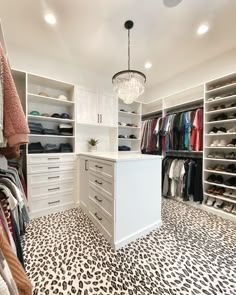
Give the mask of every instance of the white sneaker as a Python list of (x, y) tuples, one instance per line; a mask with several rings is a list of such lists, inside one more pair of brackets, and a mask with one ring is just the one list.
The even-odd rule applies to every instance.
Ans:
[(213, 205), (216, 200), (215, 198), (209, 197), (208, 198), (206, 204), (208, 206), (213, 206)]
[(218, 142), (217, 146), (220, 147), (225, 147), (226, 145), (226, 141), (223, 139), (222, 139)]
[(227, 133), (236, 133), (236, 129), (234, 128), (229, 128), (231, 129), (227, 130)]
[(211, 144), (210, 146), (213, 147), (217, 147), (220, 142), (219, 140), (214, 140)]

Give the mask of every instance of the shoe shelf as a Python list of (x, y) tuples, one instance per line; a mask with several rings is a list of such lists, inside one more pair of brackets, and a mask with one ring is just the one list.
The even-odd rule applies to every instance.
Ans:
[(235, 123), (236, 121), (236, 119), (226, 119), (228, 120), (223, 120), (213, 121), (205, 122), (205, 125), (213, 125), (218, 124), (231, 123)]
[[(227, 197), (222, 195), (212, 194), (211, 194), (204, 192), (204, 195), (209, 197), (223, 200), (227, 202), (233, 203), (236, 204), (236, 199), (234, 198)], [(217, 207), (216, 209), (218, 209)]]
[(138, 127), (126, 126), (118, 125), (118, 128), (122, 128), (135, 129), (139, 129), (142, 127)]
[(38, 103), (42, 103), (54, 105), (74, 105), (74, 101), (59, 100), (61, 99), (46, 96), (34, 94), (32, 93), (28, 93), (28, 100), (34, 102)]
[(236, 178), (236, 173), (232, 173), (223, 171), (218, 171), (214, 170), (204, 169), (205, 172), (208, 172), (214, 174), (219, 174), (231, 176), (235, 176)]
[(206, 204), (202, 204), (201, 207), (203, 210), (209, 213), (211, 213), (217, 215), (218, 215), (223, 218), (228, 219), (232, 221), (235, 221), (236, 216), (230, 213), (224, 211), (224, 210), (217, 208), (216, 208), (213, 206), (207, 206)]
[(207, 107), (208, 106), (212, 106), (211, 107), (215, 105), (220, 105), (222, 103), (229, 103), (233, 102), (231, 103), (235, 102), (236, 96), (236, 95), (230, 95), (232, 96), (228, 96), (217, 99), (211, 101), (207, 101), (207, 99), (205, 103)]
[(223, 112), (226, 113), (236, 112), (236, 107), (232, 107), (228, 108), (223, 108), (218, 110), (208, 111), (205, 112), (206, 115), (217, 114), (219, 114)]
[(232, 162), (232, 163), (236, 162), (236, 159), (232, 159), (218, 158), (204, 158), (205, 161), (219, 161), (228, 162)]
[(224, 86), (212, 89), (205, 92), (208, 95), (212, 96), (216, 96), (224, 94), (228, 93), (226, 92), (235, 91), (236, 89), (236, 83), (233, 83), (225, 85)]
[(210, 185), (213, 185), (221, 187), (230, 189), (235, 190), (236, 190), (236, 187), (224, 185), (225, 184), (220, 184), (212, 182), (206, 181), (203, 182)]
[(140, 141), (140, 139), (139, 138), (135, 139), (129, 138), (118, 138), (118, 140), (123, 141)]
[(204, 136), (216, 136), (214, 137), (223, 136), (235, 136), (236, 134), (236, 132), (231, 132), (233, 133), (218, 133), (204, 134)]
[(205, 149), (224, 149), (231, 150), (234, 149), (232, 150), (236, 149), (236, 146), (232, 147), (222, 146), (206, 146)]
[(135, 113), (135, 114), (130, 112), (126, 112), (121, 111), (117, 112), (122, 116), (125, 115), (123, 116), (128, 116), (132, 117), (133, 116), (140, 117), (141, 115), (142, 114)]

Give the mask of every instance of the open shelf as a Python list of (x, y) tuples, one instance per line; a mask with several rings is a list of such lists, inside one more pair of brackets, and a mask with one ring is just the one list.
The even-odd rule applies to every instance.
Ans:
[(206, 91), (206, 94), (210, 94), (213, 95), (213, 94), (217, 95), (217, 94), (219, 95), (226, 92), (234, 90), (236, 90), (236, 83), (229, 83), (229, 84), (219, 87)]
[(210, 134), (204, 134), (204, 136), (218, 136), (216, 137), (221, 136), (228, 136), (232, 135), (232, 136), (236, 135), (236, 133), (218, 133), (220, 134), (216, 133), (212, 134), (214, 133)]
[(28, 115), (28, 119), (31, 119), (35, 121), (46, 122), (67, 123), (74, 123), (75, 121), (76, 120), (66, 119), (58, 118), (50, 117), (40, 116)]
[(35, 94), (29, 93), (28, 92), (28, 97), (29, 101), (30, 101), (38, 103), (44, 103), (56, 105), (62, 105), (66, 106), (70, 105), (74, 105), (74, 102), (69, 100), (67, 101), (61, 100), (57, 98), (49, 97)]
[(214, 174), (219, 174), (231, 176), (235, 176), (236, 178), (236, 173), (231, 173), (223, 171), (218, 171), (206, 169), (203, 170), (206, 172), (208, 172)]
[(208, 105), (217, 105), (223, 102), (223, 103), (233, 101), (231, 102), (235, 102), (236, 96), (236, 95), (230, 95), (232, 96), (228, 96), (212, 100), (213, 101), (206, 101), (205, 104)]
[(118, 138), (118, 140), (127, 141), (140, 141), (140, 139), (124, 138)]
[(118, 113), (121, 115), (129, 116), (133, 117), (132, 116), (140, 117), (142, 115), (140, 114), (135, 114), (130, 112), (126, 112), (120, 111)]
[(131, 129), (139, 129), (142, 127), (138, 127), (124, 126), (118, 125), (118, 128), (124, 128), (128, 129), (126, 128)]
[(60, 135), (56, 135), (40, 134), (29, 134), (29, 137), (33, 137), (44, 138), (75, 138), (75, 136), (70, 136)]
[(236, 199), (233, 199), (229, 197), (221, 195), (217, 195), (211, 194), (204, 192), (204, 195), (214, 198), (223, 200), (224, 201), (225, 201), (236, 204)]
[(236, 111), (236, 107), (231, 107), (233, 108), (226, 108), (218, 110), (210, 111), (205, 112), (205, 114), (209, 115), (214, 114), (216, 114), (220, 113), (221, 115), (222, 111), (224, 113), (229, 113), (234, 112)]
[(225, 188), (236, 190), (236, 187), (224, 185), (225, 184), (218, 184), (213, 182), (205, 181), (203, 182), (210, 185), (213, 185)]
[(236, 119), (229, 119), (225, 120), (221, 120), (215, 121), (205, 122), (206, 125), (210, 125), (215, 124), (213, 125), (217, 124), (232, 123), (236, 122)]
[(216, 158), (204, 158), (204, 160), (217, 161), (232, 162), (236, 162), (236, 159), (232, 159), (218, 158), (220, 159)]
[(232, 150), (236, 149), (236, 147), (231, 147), (223, 146), (219, 147), (221, 146), (214, 146), (210, 147), (208, 146), (204, 148), (209, 149), (226, 149), (230, 150), (231, 148), (231, 150), (234, 149)]

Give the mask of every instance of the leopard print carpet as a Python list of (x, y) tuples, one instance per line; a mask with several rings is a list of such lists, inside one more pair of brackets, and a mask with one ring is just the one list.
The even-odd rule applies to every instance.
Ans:
[(236, 294), (236, 224), (200, 210), (172, 200), (163, 200), (162, 209), (163, 226), (138, 240), (117, 251), (113, 250), (82, 210), (74, 209), (32, 220), (28, 226), (26, 234), (23, 239), (23, 245), (27, 272), (34, 286), (34, 295), (68, 294), (101, 295), (107, 294), (126, 295), (136, 294), (140, 295), (159, 294), (184, 295), (215, 295), (224, 294), (232, 295)]

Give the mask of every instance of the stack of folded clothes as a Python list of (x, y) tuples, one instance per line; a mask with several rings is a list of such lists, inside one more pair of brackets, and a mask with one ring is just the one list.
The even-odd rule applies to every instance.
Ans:
[(73, 126), (70, 124), (65, 124), (63, 123), (59, 125), (58, 128), (60, 135), (71, 136), (73, 135)]
[(41, 124), (42, 123), (38, 123), (30, 122), (27, 124), (29, 125), (30, 133), (33, 134), (42, 134), (43, 128)]
[(44, 133), (42, 134), (49, 135), (59, 135), (59, 133), (56, 129), (52, 129), (44, 128), (42, 132)]
[(60, 144), (59, 151), (59, 152), (64, 153), (66, 153), (73, 152), (73, 148), (72, 148), (71, 144), (67, 143), (63, 144)]
[(56, 144), (46, 144), (44, 148), (46, 154), (47, 153), (57, 153), (58, 152), (58, 148)]
[(30, 143), (28, 146), (28, 151), (30, 154), (35, 153), (44, 153), (44, 149), (40, 142), (35, 142), (37, 143)]
[(118, 150), (121, 151), (129, 151), (132, 149), (130, 147), (126, 146), (118, 146)]

